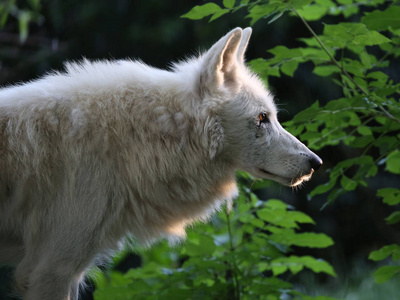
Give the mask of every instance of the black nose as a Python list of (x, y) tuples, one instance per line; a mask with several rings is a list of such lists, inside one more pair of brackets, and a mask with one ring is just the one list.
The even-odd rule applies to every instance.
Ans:
[(314, 169), (314, 171), (316, 171), (320, 168), (323, 163), (322, 159), (316, 155), (314, 154), (309, 158), (309, 162), (312, 169)]

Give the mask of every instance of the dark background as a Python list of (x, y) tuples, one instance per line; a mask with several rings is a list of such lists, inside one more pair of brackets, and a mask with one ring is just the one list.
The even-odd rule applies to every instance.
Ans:
[[(30, 24), (29, 38), (21, 45), (17, 20), (11, 16), (0, 33), (0, 85), (4, 86), (34, 79), (53, 69), (61, 70), (64, 61), (82, 59), (106, 59), (137, 58), (155, 67), (166, 68), (170, 63), (205, 50), (232, 28), (249, 26), (250, 20), (245, 18), (245, 10), (226, 15), (210, 23), (206, 20), (194, 21), (179, 17), (201, 1), (169, 0), (85, 0), (48, 0), (41, 2), (40, 22)], [(339, 198), (335, 203), (321, 211), (326, 195), (307, 200), (307, 195), (316, 185), (329, 181), (326, 170), (345, 158), (356, 157), (358, 153), (343, 146), (337, 147), (328, 147), (317, 154), (324, 159), (324, 166), (302, 190), (298, 191), (273, 185), (260, 196), (265, 199), (274, 197), (282, 199), (310, 215), (318, 224), (305, 229), (323, 232), (334, 238), (335, 245), (325, 250), (296, 250), (299, 254), (310, 254), (327, 259), (335, 268), (339, 276), (336, 281), (356, 280), (351, 276), (358, 267), (369, 272), (373, 267), (367, 258), (370, 252), (386, 244), (400, 243), (399, 228), (386, 226), (384, 220), (389, 214), (389, 209), (376, 198), (374, 190), (379, 187), (394, 186), (400, 182), (400, 178), (388, 177), (383, 172), (368, 182), (369, 188), (360, 188)], [(293, 115), (318, 100), (322, 103), (341, 97), (341, 90), (328, 78), (322, 78), (312, 74), (312, 64), (302, 64), (292, 77), (271, 78), (270, 87), (281, 110), (279, 117), (281, 122), (291, 119)], [(260, 57), (267, 58), (271, 56), (265, 50), (281, 45), (296, 47), (303, 45), (296, 38), (311, 36), (298, 19), (287, 15), (270, 24), (263, 19), (253, 26), (253, 34), (247, 53), (248, 60)], [(0, 299), (6, 299), (5, 288), (11, 270), (4, 268), (0, 270)], [(321, 32), (323, 26), (322, 22), (310, 22), (317, 34)], [(17, 2), (20, 8), (30, 8), (26, 1)], [(340, 19), (325, 18), (324, 22), (337, 23)], [(126, 266), (134, 266), (138, 260), (126, 261)], [(329, 283), (326, 277), (316, 279), (321, 283)], [(399, 72), (393, 71), (394, 80), (399, 80)]]

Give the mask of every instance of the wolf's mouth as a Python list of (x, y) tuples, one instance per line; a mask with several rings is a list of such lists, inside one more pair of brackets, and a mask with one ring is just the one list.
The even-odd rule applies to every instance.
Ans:
[(310, 179), (314, 171), (312, 168), (311, 171), (309, 174), (302, 175), (292, 178), (284, 177), (270, 172), (260, 168), (259, 171), (269, 176), (270, 178), (271, 179), (288, 186), (294, 187), (300, 184), (304, 181), (306, 181)]

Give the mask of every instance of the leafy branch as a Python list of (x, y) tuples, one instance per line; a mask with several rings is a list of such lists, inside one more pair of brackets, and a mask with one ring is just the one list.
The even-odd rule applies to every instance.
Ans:
[[(370, 97), (370, 96), (369, 92), (359, 85), (353, 78), (339, 63), (330, 52), (326, 47), (315, 32), (308, 23), (298, 12), (294, 7), (291, 7), (291, 9), (299, 18), (312, 35), (316, 40), (321, 47), (326, 53), (329, 57), (331, 62), (336, 66), (339, 68), (340, 72), (344, 75), (363, 93), (368, 97)], [(379, 109), (389, 118), (395, 121), (400, 124), (400, 119), (396, 118), (392, 115), (380, 104), (378, 104)]]
[(291, 9), (299, 18), (305, 26), (310, 32), (316, 40), (321, 47), (326, 53), (329, 57), (331, 62), (338, 67), (343, 74), (359, 89), (366, 95), (369, 96), (369, 93), (365, 90), (356, 82), (354, 80), (350, 74), (343, 68), (333, 56), (311, 27), (305, 20), (298, 12), (293, 6)]

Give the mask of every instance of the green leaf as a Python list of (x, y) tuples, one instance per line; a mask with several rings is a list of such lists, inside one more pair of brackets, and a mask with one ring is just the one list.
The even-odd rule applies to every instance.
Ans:
[(276, 13), (280, 7), (285, 7), (285, 5), (281, 5), (276, 3), (275, 4), (267, 3), (269, 4), (256, 5), (252, 6), (249, 10), (249, 13), (247, 17), (251, 19), (251, 25), (254, 25), (259, 19), (267, 17), (274, 13)]
[(340, 3), (346, 4), (339, 7), (338, 8), (337, 12), (339, 12), (343, 14), (345, 18), (348, 18), (353, 15), (359, 13), (359, 7), (357, 4), (353, 4), (353, 0), (349, 0), (351, 1), (337, 1)]
[(268, 86), (268, 84), (267, 80), (268, 76), (273, 76), (280, 77), (279, 67), (277, 66), (271, 66), (269, 62), (263, 59), (259, 58), (260, 59), (256, 59), (249, 62), (250, 68), (251, 66), (252, 71), (259, 75), (264, 81), (267, 86)]
[(310, 21), (314, 21), (318, 20), (322, 17), (327, 14), (329, 9), (329, 5), (321, 5), (315, 4), (317, 5), (312, 5), (306, 6), (301, 9), (298, 10), (299, 13), (305, 20)]
[(349, 191), (354, 191), (358, 184), (357, 183), (357, 182), (351, 179), (344, 175), (343, 175), (340, 182), (344, 190)]
[(290, 49), (284, 46), (280, 45), (269, 50), (267, 51), (273, 54), (274, 54), (276, 60), (284, 60), (294, 58), (301, 58), (304, 56), (303, 55), (300, 48), (296, 48)]
[[(324, 38), (328, 40), (325, 42), (327, 42), (332, 45), (336, 43), (338, 47), (344, 48), (347, 42), (353, 39), (354, 35), (352, 32), (355, 32), (357, 27), (357, 31), (358, 30), (362, 29), (363, 24), (341, 23), (333, 25), (324, 24)], [(351, 26), (347, 27), (348, 24), (351, 24)]]
[(289, 228), (298, 228), (297, 223), (304, 223), (315, 224), (313, 220), (307, 215), (301, 212), (297, 211), (287, 211), (287, 205), (281, 201), (277, 200), (270, 200), (266, 203), (265, 208), (257, 210), (256, 215), (262, 220), (280, 227)]
[(224, 15), (227, 13), (229, 13), (229, 9), (223, 9), (221, 10), (216, 13), (210, 18), (209, 22), (211, 22)]
[(344, 143), (355, 148), (364, 148), (370, 144), (374, 141), (374, 137), (371, 135), (367, 136), (365, 136), (359, 137), (349, 136), (347, 140), (344, 140)]
[(386, 164), (386, 170), (392, 173), (396, 174), (400, 174), (400, 151), (398, 150), (394, 150), (396, 151), (392, 151), (387, 157)]
[(195, 256), (203, 256), (212, 255), (216, 248), (216, 246), (212, 237), (205, 235), (200, 235), (197, 241), (192, 239), (191, 241), (187, 243), (186, 247), (186, 251), (188, 255)]
[(352, 47), (353, 50), (355, 50), (354, 46), (368, 46), (377, 45), (390, 42), (390, 39), (389, 39), (376, 31), (372, 30), (368, 30), (364, 24), (356, 23), (341, 23), (333, 25), (324, 25), (324, 39), (328, 45), (333, 47), (337, 46), (343, 48), (348, 47)]
[(274, 276), (277, 276), (286, 272), (288, 268), (288, 267), (284, 265), (279, 264), (277, 265), (271, 265)]
[(383, 197), (383, 202), (389, 205), (396, 205), (400, 203), (400, 190), (396, 188), (382, 188), (377, 191), (377, 196), (379, 197)]
[[(375, 146), (379, 148), (380, 155), (381, 154), (385, 154), (397, 148), (398, 143), (398, 139), (395, 137), (384, 136), (375, 140), (374, 145)], [(386, 163), (386, 159), (385, 157), (385, 161)]]
[[(334, 244), (333, 240), (325, 234), (309, 233), (295, 233), (293, 229), (280, 229), (276, 228), (272, 234), (270, 235), (270, 239), (275, 242), (278, 243), (289, 246), (293, 245), (301, 247), (320, 248), (325, 248), (330, 246)], [(271, 229), (270, 227), (267, 229)]]
[(367, 126), (359, 126), (357, 129), (358, 133), (359, 133), (364, 136), (369, 136), (373, 134), (371, 128)]
[(195, 20), (198, 20), (203, 18), (207, 16), (215, 14), (221, 11), (222, 9), (221, 7), (214, 3), (206, 3), (206, 4), (198, 6), (193, 7), (189, 12), (181, 16), (181, 18), (187, 18)]
[(250, 220), (250, 223), (256, 227), (261, 228), (265, 227), (264, 226), (264, 222), (263, 221), (259, 219), (254, 218)]
[(268, 22), (268, 24), (270, 24), (274, 22), (281, 17), (284, 13), (284, 11), (283, 11), (276, 13)]
[(339, 68), (333, 65), (325, 65), (321, 66), (316, 66), (313, 71), (316, 75), (325, 77), (328, 76), (332, 75), (334, 73), (338, 73), (340, 72)]
[(298, 61), (292, 60), (291, 61), (284, 63), (281, 67), (281, 72), (291, 77), (293, 77), (294, 72), (297, 70), (299, 63)]
[(400, 270), (400, 267), (398, 266), (382, 266), (384, 267), (380, 267), (374, 274), (376, 284), (377, 283), (383, 283), (394, 276), (399, 274)]
[[(273, 296), (278, 291), (289, 289), (292, 287), (290, 283), (286, 281), (284, 281), (276, 277), (266, 277), (262, 276), (261, 278), (262, 278), (261, 284), (256, 284), (257, 280), (252, 284), (251, 292), (257, 295), (257, 294), (261, 296), (255, 298), (257, 299), (274, 300), (278, 300), (278, 298), (272, 297), (268, 297), (266, 298), (262, 296), (268, 295)], [(279, 291), (278, 295), (282, 294)], [(247, 297), (242, 297), (245, 298)]]
[(274, 199), (270, 199), (265, 203), (265, 207), (275, 210), (282, 210), (287, 211), (285, 210), (289, 207), (288, 206), (287, 204), (280, 200)]
[(308, 5), (312, 2), (314, 1), (311, 0), (296, 0), (292, 1), (288, 1), (291, 2), (292, 6), (298, 10), (298, 9), (302, 9), (304, 7)]
[(307, 121), (308, 122), (311, 120), (320, 113), (319, 105), (318, 102), (315, 102), (312, 106), (306, 109), (301, 111), (297, 114), (295, 116), (292, 121), (296, 123), (301, 122)]
[(289, 217), (293, 220), (298, 223), (302, 223), (302, 224), (306, 223), (311, 224), (315, 224), (314, 220), (311, 217), (304, 213), (299, 211), (290, 211), (289, 213)]
[(375, 56), (369, 54), (365, 51), (360, 54), (360, 58), (362, 65), (365, 69), (371, 69), (373, 67), (372, 63), (376, 63), (376, 59)]
[(391, 214), (386, 218), (385, 219), (388, 224), (394, 224), (400, 222), (400, 211), (396, 211)]
[(375, 79), (377, 81), (373, 81), (369, 83), (370, 86), (379, 87), (384, 87), (389, 77), (385, 73), (378, 71), (374, 71), (376, 72), (372, 72), (367, 75), (367, 78)]
[(225, 7), (229, 9), (233, 8), (235, 4), (235, 0), (223, 0), (223, 3), (224, 7)]
[(391, 244), (393, 245), (389, 245), (385, 246), (378, 250), (371, 252), (369, 256), (369, 259), (375, 261), (379, 261), (385, 259), (391, 255), (393, 255), (393, 260), (396, 260), (400, 258), (400, 246), (396, 244)]
[(323, 194), (331, 190), (336, 184), (336, 178), (332, 178), (326, 183), (318, 186), (311, 191), (308, 197), (311, 199), (313, 197), (320, 194)]
[[(322, 62), (330, 62), (328, 54), (322, 49), (311, 47), (307, 47), (309, 48), (297, 48), (300, 49), (302, 53), (304, 58), (307, 58), (313, 61), (317, 64), (319, 64)], [(328, 51), (333, 55), (334, 55), (334, 51)]]
[(331, 265), (325, 261), (321, 259), (316, 259), (310, 256), (301, 256), (303, 257), (295, 256), (288, 257), (282, 257), (275, 259), (271, 261), (271, 267), (273, 272), (275, 276), (283, 273), (289, 269), (293, 274), (297, 274), (300, 271), (305, 267), (309, 268), (315, 273), (320, 273), (322, 272), (330, 275), (336, 277), (336, 273)]
[(344, 69), (345, 69), (350, 73), (354, 74), (354, 75), (362, 77), (364, 76), (364, 72), (363, 67), (359, 61), (355, 60), (346, 59), (344, 65)]
[(391, 40), (386, 37), (378, 32), (376, 31), (369, 31), (368, 33), (355, 36), (353, 40), (354, 44), (364, 46), (369, 46), (378, 45), (391, 42)]
[(390, 28), (395, 29), (400, 28), (400, 7), (398, 6), (390, 5), (385, 11), (377, 10), (366, 14), (366, 16), (362, 17), (361, 21), (366, 24), (369, 29), (378, 30), (386, 30)]
[(266, 188), (271, 186), (272, 182), (269, 180), (265, 180), (257, 179), (259, 180), (255, 180), (251, 186), (251, 190), (253, 191), (257, 191), (257, 190)]

